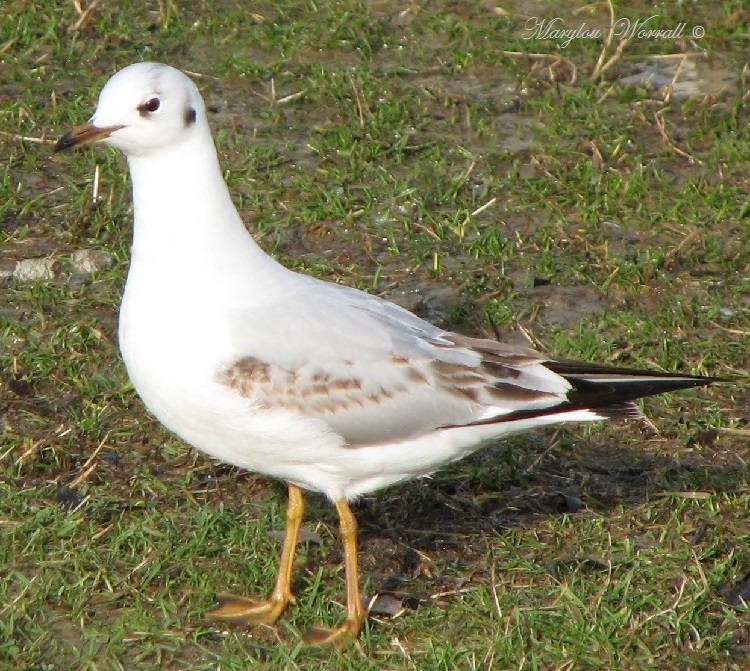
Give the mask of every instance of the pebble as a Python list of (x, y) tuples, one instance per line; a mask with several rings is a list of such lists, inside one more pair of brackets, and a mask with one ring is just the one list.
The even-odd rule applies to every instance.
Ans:
[[(17, 261), (13, 267), (0, 272), (0, 280), (11, 278), (18, 282), (25, 283), (54, 280), (61, 270), (60, 257), (56, 258), (44, 257)], [(86, 249), (73, 252), (68, 259), (70, 270), (77, 275), (88, 275), (112, 267), (116, 261), (114, 255), (104, 250), (90, 250)]]
[(70, 261), (74, 271), (85, 274), (90, 274), (105, 269), (111, 268), (114, 263), (114, 256), (109, 252), (102, 250), (95, 250), (86, 249), (79, 250), (71, 254)]
[(36, 259), (27, 259), (18, 261), (13, 272), (13, 278), (20, 282), (30, 282), (50, 280), (54, 279), (55, 273), (55, 260), (51, 258), (40, 258)]

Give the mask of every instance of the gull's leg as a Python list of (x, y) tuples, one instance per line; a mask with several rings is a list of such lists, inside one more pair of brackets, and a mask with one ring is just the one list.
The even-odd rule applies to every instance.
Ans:
[(258, 623), (271, 625), (276, 622), (290, 601), (294, 598), (291, 591), (291, 582), (296, 546), (304, 512), (304, 501), (301, 489), (293, 484), (288, 486), (288, 499), (286, 529), (275, 587), (270, 598), (265, 601), (229, 595), (217, 596), (218, 606), (205, 615), (211, 618), (247, 624)]
[(366, 617), (366, 612), (362, 605), (359, 583), (357, 540), (358, 527), (356, 519), (349, 505), (345, 499), (340, 499), (335, 502), (340, 521), (340, 531), (343, 545), (347, 594), (347, 614), (345, 622), (341, 626), (331, 629), (315, 628), (307, 632), (305, 638), (308, 643), (322, 645), (337, 645), (355, 639), (359, 633)]

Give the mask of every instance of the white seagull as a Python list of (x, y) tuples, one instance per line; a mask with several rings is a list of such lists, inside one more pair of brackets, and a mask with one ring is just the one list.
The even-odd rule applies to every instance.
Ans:
[(119, 343), (130, 379), (148, 409), (169, 429), (196, 448), (224, 462), (286, 481), (289, 493), (286, 531), (276, 585), (268, 601), (222, 596), (213, 617), (246, 623), (275, 623), (293, 597), (290, 586), (294, 554), (304, 509), (302, 490), (319, 491), (331, 499), (338, 512), (344, 552), (348, 613), (341, 627), (314, 630), (307, 639), (315, 643), (338, 643), (357, 637), (366, 616), (360, 597), (357, 555), (357, 524), (348, 502), (368, 492), (432, 472), (506, 436), (556, 423), (640, 416), (634, 398), (709, 384), (717, 378), (625, 369), (556, 358), (528, 349), (448, 332), (379, 297), (290, 271), (265, 253), (250, 236), (236, 210), (223, 179), (201, 95), (189, 77), (168, 65), (145, 62), (124, 67), (105, 84), (92, 119), (61, 137), (55, 151), (98, 141), (126, 154), (133, 186), (134, 222), (132, 258), (120, 312)]

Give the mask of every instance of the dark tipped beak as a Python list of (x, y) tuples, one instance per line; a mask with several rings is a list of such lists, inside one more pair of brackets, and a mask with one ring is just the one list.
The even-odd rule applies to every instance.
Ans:
[(76, 146), (105, 139), (114, 132), (125, 126), (119, 125), (104, 127), (97, 127), (90, 121), (73, 129), (61, 137), (55, 146), (54, 153), (69, 149)]

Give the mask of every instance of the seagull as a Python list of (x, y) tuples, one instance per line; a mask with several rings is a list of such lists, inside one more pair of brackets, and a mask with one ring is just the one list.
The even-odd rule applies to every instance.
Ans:
[(229, 622), (274, 624), (294, 598), (291, 589), (294, 556), (304, 512), (303, 490), (323, 493), (333, 502), (339, 516), (347, 594), (346, 619), (339, 627), (311, 629), (306, 640), (314, 644), (340, 644), (358, 637), (367, 615), (360, 596), (356, 520), (349, 505), (353, 499), (395, 483), (427, 475), (509, 435), (559, 423), (641, 417), (634, 399), (709, 384), (719, 378), (620, 368), (553, 357), (531, 349), (446, 331), (377, 296), (291, 271), (264, 252), (245, 228), (224, 182), (201, 94), (190, 78), (172, 66), (142, 61), (119, 70), (104, 86), (91, 119), (60, 137), (55, 152), (97, 141), (125, 153), (132, 182), (134, 213), (132, 255), (120, 311), (119, 345), (130, 379), (147, 408), (163, 425), (196, 448), (221, 461), (287, 482), (286, 529), (275, 586), (268, 600), (224, 595), (209, 616)]

